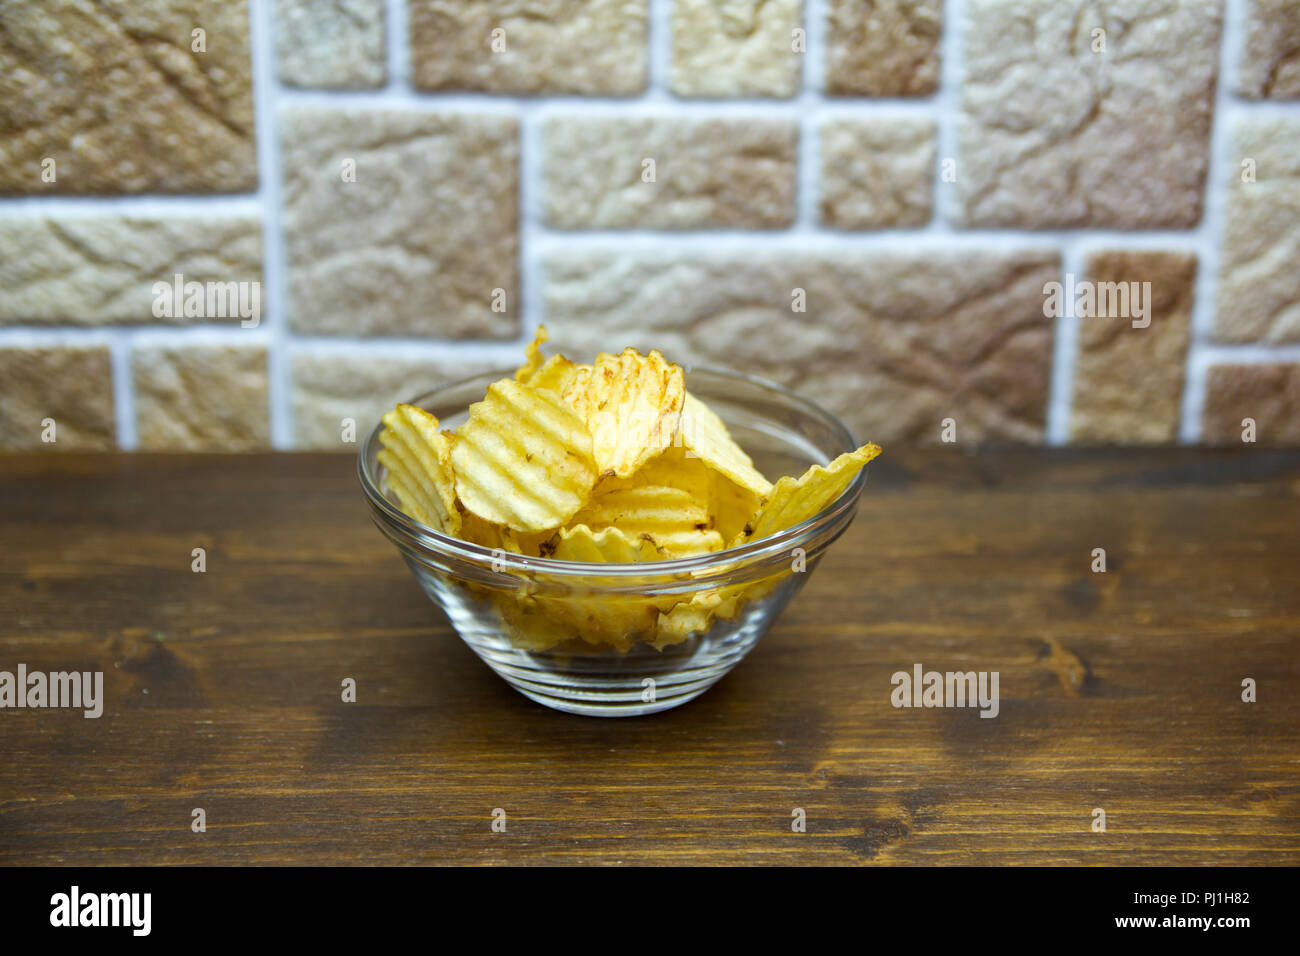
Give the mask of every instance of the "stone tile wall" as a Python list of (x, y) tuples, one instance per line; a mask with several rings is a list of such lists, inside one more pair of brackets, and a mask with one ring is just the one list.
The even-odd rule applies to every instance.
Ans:
[(317, 0), (3, 0), (0, 4), (0, 448), (226, 450), (353, 447), (385, 406), (450, 379), (515, 364), (539, 321), (579, 355), (634, 344), (680, 360), (744, 368), (795, 387), (842, 415), (861, 436), (886, 442), (1217, 443), (1300, 444), (1300, 0)]

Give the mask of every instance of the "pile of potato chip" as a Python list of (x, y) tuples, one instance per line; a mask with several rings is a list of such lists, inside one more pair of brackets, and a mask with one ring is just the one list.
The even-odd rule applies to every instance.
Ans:
[[(647, 357), (630, 348), (618, 355), (600, 354), (591, 365), (577, 364), (559, 354), (544, 358), (540, 348), (547, 338), (544, 326), (527, 350), (527, 361), (512, 377), (493, 383), (456, 432), (440, 430), (436, 417), (405, 403), (384, 415), (379, 460), (404, 513), (435, 530), (489, 548), (518, 555), (597, 564), (661, 561), (714, 552), (762, 538), (807, 520), (835, 500), (881, 448), (870, 443), (829, 463), (770, 484), (730, 435), (721, 419), (685, 389), (683, 371), (654, 350)], [(529, 586), (479, 590), (495, 604), (515, 645), (540, 650), (575, 640), (624, 650), (641, 640), (662, 648), (709, 628), (715, 617), (734, 617), (742, 603), (770, 590), (774, 581), (710, 588), (685, 595), (596, 594), (605, 582), (595, 576), (584, 594)]]

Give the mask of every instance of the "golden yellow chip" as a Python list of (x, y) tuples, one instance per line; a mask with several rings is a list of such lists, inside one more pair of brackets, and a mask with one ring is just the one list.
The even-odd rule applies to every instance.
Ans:
[(688, 491), (694, 500), (706, 507), (708, 514), (708, 526), (719, 534), (722, 542), (729, 542), (743, 529), (762, 501), (756, 494), (705, 463), (703, 459), (681, 447), (672, 447), (641, 469), (633, 478), (652, 484), (661, 484)]
[[(579, 592), (571, 596), (535, 596), (533, 605), (538, 613), (589, 643), (609, 645), (624, 650), (653, 632), (659, 609), (650, 597), (634, 594), (583, 594)], [(558, 560), (618, 564), (659, 560), (662, 556), (652, 540), (630, 536), (613, 527), (594, 532), (584, 524), (560, 531), (550, 556)], [(606, 580), (597, 576), (589, 579), (587, 583), (599, 588)]]
[(550, 556), (557, 560), (596, 563), (628, 563), (658, 560), (662, 557), (654, 541), (647, 536), (629, 535), (617, 528), (607, 527), (594, 531), (584, 523), (560, 531)]
[(709, 516), (704, 503), (696, 500), (686, 490), (660, 485), (639, 485), (609, 491), (597, 497), (573, 518), (574, 523), (584, 523), (594, 529), (615, 528), (632, 538), (647, 537), (662, 550), (664, 558), (677, 558), (719, 550), (725, 545), (722, 536), (709, 526)]
[(536, 599), (537, 609), (558, 629), (576, 635), (588, 644), (608, 646), (623, 652), (639, 641), (653, 639), (659, 610), (648, 598), (634, 595), (621, 595), (612, 597), (588, 598), (563, 598), (541, 597)]
[(461, 527), (460, 514), (455, 505), (455, 484), (451, 460), (452, 439), (438, 430), (438, 420), (425, 410), (406, 404), (400, 404), (381, 418), (385, 426), (379, 437), (384, 447), (378, 458), (388, 471), (390, 484), (397, 492), (405, 510), (427, 525), (450, 535), (459, 535)]
[(572, 519), (572, 524), (585, 523), (594, 529), (615, 526), (630, 536), (649, 535), (660, 548), (664, 558), (673, 559), (722, 550), (727, 539), (713, 528), (710, 499), (713, 472), (697, 458), (689, 458), (681, 448), (669, 448), (628, 478), (607, 477), (598, 482), (589, 504)]
[(741, 534), (761, 503), (760, 497), (750, 490), (738, 484), (719, 472), (711, 472), (710, 506), (714, 526), (724, 541), (731, 542)]
[(534, 557), (542, 556), (543, 544), (556, 533), (548, 529), (540, 532), (519, 532), (506, 526), (487, 521), (472, 512), (466, 511), (462, 516), (462, 526), (461, 537), (465, 540), (484, 547), (513, 554)]
[(594, 454), (600, 475), (628, 476), (668, 446), (677, 433), (685, 395), (683, 374), (680, 367), (667, 362), (657, 350), (644, 357), (634, 349), (628, 347), (619, 356), (601, 353), (591, 367), (577, 367), (563, 390), (563, 396), (585, 422), (592, 436)]
[(581, 369), (589, 369), (589, 366), (580, 366), (559, 354), (543, 358), (540, 346), (548, 340), (549, 335), (544, 325), (540, 325), (533, 341), (526, 348), (526, 362), (516, 370), (514, 377), (516, 381), (537, 388), (547, 388), (561, 395), (576, 373)]
[(740, 543), (763, 538), (807, 520), (832, 503), (848, 486), (863, 467), (880, 453), (880, 446), (869, 442), (851, 453), (842, 454), (827, 466), (812, 465), (798, 480), (789, 476), (781, 477), (755, 514), (742, 534)]
[(688, 491), (694, 500), (704, 504), (708, 513), (708, 527), (719, 534), (722, 544), (709, 550), (717, 550), (733, 539), (742, 530), (761, 502), (758, 495), (706, 464), (703, 459), (682, 447), (672, 447), (644, 467), (635, 477), (649, 483), (666, 485)]
[(529, 533), (562, 526), (584, 505), (597, 477), (590, 433), (576, 413), (553, 392), (524, 385), (508, 378), (490, 385), (484, 400), (470, 406), (468, 419), (459, 430), (451, 452), (457, 495), (467, 510), (488, 521)]
[(545, 388), (562, 395), (574, 377), (590, 367), (577, 365), (561, 355), (557, 354), (548, 358), (542, 365), (531, 374), (526, 384), (536, 388)]
[(462, 526), (461, 537), (468, 542), (488, 548), (497, 549), (503, 547), (503, 533), (505, 526), (488, 521), (469, 511), (465, 511), (462, 516)]
[(576, 624), (569, 616), (555, 614), (536, 599), (520, 591), (498, 591), (492, 593), (492, 599), (497, 608), (504, 627), (514, 646), (527, 650), (539, 651), (548, 650), (578, 638)]
[(428, 526), (438, 528), (437, 519), (430, 515), (431, 506), (428, 497), (409, 474), (407, 467), (390, 449), (384, 448), (379, 451), (377, 459), (386, 470), (380, 488), (386, 494), (391, 491), (397, 494), (400, 509), (407, 515)]
[(700, 507), (709, 510), (713, 487), (713, 471), (698, 457), (680, 447), (670, 447), (661, 454), (647, 463), (633, 475), (631, 483), (641, 485), (660, 485), (680, 489), (687, 492)]
[(687, 392), (680, 420), (680, 444), (689, 452), (698, 457), (707, 465), (759, 497), (765, 496), (771, 491), (772, 485), (755, 467), (751, 459), (732, 438), (722, 420), (700, 400)]
[(659, 648), (683, 642), (693, 634), (707, 632), (712, 625), (714, 618), (714, 609), (721, 600), (716, 590), (710, 590), (694, 595), (691, 600), (678, 603), (665, 613), (661, 613), (657, 620), (656, 640), (652, 643)]
[(550, 338), (545, 325), (539, 325), (533, 340), (525, 349), (526, 359), (525, 363), (517, 369), (514, 375), (515, 380), (527, 384), (544, 362), (540, 347)]

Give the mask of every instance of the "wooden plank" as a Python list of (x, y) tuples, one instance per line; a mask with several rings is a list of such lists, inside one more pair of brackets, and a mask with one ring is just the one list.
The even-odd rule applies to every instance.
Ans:
[[(1300, 862), (1300, 534), (1300, 451), (964, 450), (888, 451), (874, 469), (857, 519), (754, 653), (708, 694), (678, 710), (644, 719), (600, 720), (553, 713), (512, 692), (459, 641), (369, 519), (350, 457), (288, 454), (239, 457), (17, 455), (0, 458), (0, 669), (104, 670), (107, 703), (99, 721), (53, 709), (0, 711), (0, 861), (7, 864), (576, 862), (858, 864), (1211, 864)], [(935, 670), (998, 670), (1001, 713), (991, 721), (970, 710), (893, 708), (889, 676), (918, 662)], [(358, 703), (340, 702), (342, 678), (358, 681)], [(1242, 678), (1258, 680), (1258, 703), (1240, 701)], [(1107, 549), (1108, 573), (1089, 571), (1094, 547)], [(191, 808), (206, 809), (208, 832), (190, 832)], [(192, 547), (207, 549), (207, 573), (190, 571)], [(508, 811), (507, 832), (490, 832), (495, 807)], [(807, 834), (790, 832), (794, 808), (807, 812)], [(1107, 832), (1091, 831), (1095, 807), (1107, 811)]]

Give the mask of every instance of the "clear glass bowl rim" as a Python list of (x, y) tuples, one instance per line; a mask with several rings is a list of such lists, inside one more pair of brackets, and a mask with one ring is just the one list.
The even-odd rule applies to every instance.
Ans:
[[(495, 571), (517, 571), (560, 579), (597, 577), (606, 580), (623, 577), (642, 579), (680, 579), (684, 576), (701, 580), (744, 566), (775, 560), (785, 564), (792, 549), (827, 535), (833, 540), (851, 520), (866, 480), (866, 468), (861, 469), (847, 488), (824, 509), (801, 523), (745, 545), (701, 555), (655, 562), (610, 564), (578, 562), (520, 555), (489, 548), (444, 534), (404, 514), (383, 495), (366, 465), (384, 427), (382, 420), (374, 426), (357, 454), (358, 477), (372, 510), (385, 524), (422, 546), (477, 569), (488, 564)], [(805, 414), (821, 420), (841, 442), (843, 453), (859, 447), (851, 431), (839, 419), (815, 403), (770, 380), (717, 367), (694, 365), (685, 367), (688, 373), (699, 373), (742, 382), (777, 394), (785, 401), (799, 407)], [(439, 395), (481, 380), (486, 384), (515, 374), (513, 368), (481, 373), (441, 385), (404, 402), (419, 407)]]

